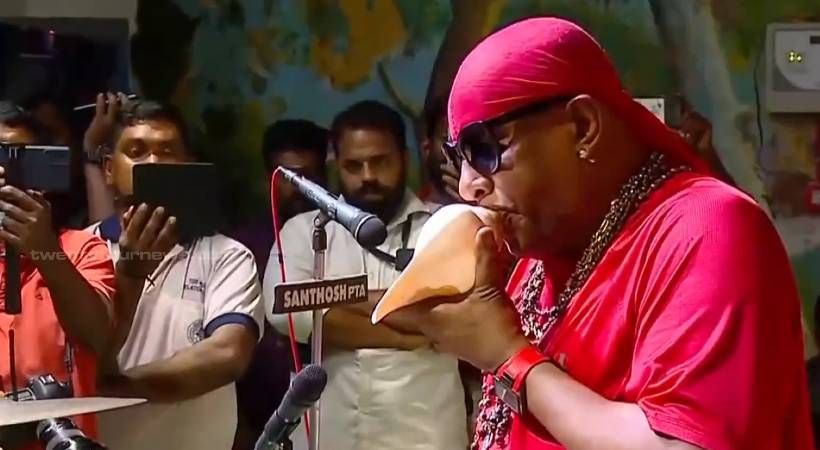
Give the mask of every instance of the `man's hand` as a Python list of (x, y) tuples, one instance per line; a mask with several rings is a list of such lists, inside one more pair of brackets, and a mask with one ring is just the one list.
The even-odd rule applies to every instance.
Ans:
[(167, 216), (163, 207), (151, 210), (148, 205), (142, 204), (135, 209), (131, 209), (123, 215), (123, 229), (119, 241), (121, 253), (120, 259), (117, 263), (117, 271), (130, 277), (139, 278), (145, 278), (151, 275), (171, 249), (175, 246), (178, 241), (175, 230), (176, 218), (172, 216)]
[(31, 259), (43, 277), (50, 293), (55, 312), (66, 335), (75, 342), (85, 345), (99, 355), (103, 352), (111, 336), (112, 316), (108, 295), (96, 289), (81, 275), (72, 258), (65, 254), (60, 246), (59, 239), (52, 223), (51, 206), (41, 193), (33, 191), (24, 192), (13, 186), (5, 185), (4, 172), (0, 167), (0, 239)]
[(461, 198), (459, 192), (459, 179), (460, 175), (459, 170), (457, 170), (451, 162), (446, 162), (440, 165), (442, 182), (444, 186), (445, 193), (453, 199), (459, 202)]
[(57, 236), (53, 228), (50, 203), (45, 199), (41, 193), (31, 190), (24, 192), (17, 188), (9, 185), (0, 188), (0, 238), (31, 258), (36, 262), (43, 260), (42, 256), (49, 252), (55, 252), (59, 250), (59, 244)]
[(98, 94), (96, 101), (95, 115), (86, 131), (84, 138), (84, 150), (88, 153), (96, 152), (101, 146), (110, 144), (117, 124), (117, 118), (122, 106), (128, 101), (126, 96), (122, 93), (114, 94), (110, 92), (106, 94)]
[(680, 132), (684, 139), (702, 156), (709, 158), (716, 154), (712, 141), (713, 133), (711, 124), (707, 119), (692, 108), (693, 107), (684, 101), (683, 108)]
[(429, 338), (416, 332), (409, 332), (395, 328), (384, 323), (374, 325), (370, 323), (370, 314), (371, 308), (367, 306), (370, 302), (357, 305), (351, 305), (332, 308), (325, 314), (323, 336), (324, 344), (329, 348), (334, 348), (352, 350), (364, 348), (387, 348), (411, 351), (421, 348), (430, 347), (431, 343)]
[(401, 333), (397, 342), (396, 348), (399, 350), (412, 351), (424, 348), (429, 348), (432, 344), (429, 338), (423, 335), (413, 334), (405, 334)]
[(494, 371), (505, 361), (528, 343), (520, 328), (517, 314), (514, 309), (512, 303), (500, 287), (502, 281), (497, 260), (499, 251), (492, 231), (488, 226), (480, 230), (476, 237), (480, 245), (476, 270), (476, 285), (465, 298), (457, 297), (441, 298), (430, 308), (430, 302), (408, 307), (409, 313), (416, 316), (418, 324), (426, 336), (432, 340), (434, 348), (454, 355), (485, 371)]
[(128, 337), (144, 287), (145, 280), (151, 282), (150, 276), (177, 242), (174, 217), (167, 217), (163, 208), (159, 207), (152, 210), (148, 205), (142, 204), (135, 208), (131, 208), (122, 216), (122, 231), (119, 239), (120, 257), (116, 264), (117, 289), (114, 304), (117, 319), (111, 343), (106, 349), (99, 363), (100, 372), (106, 376), (118, 372), (117, 356)]
[(681, 136), (690, 144), (701, 157), (705, 159), (716, 176), (723, 181), (733, 185), (735, 184), (733, 179), (723, 164), (713, 144), (713, 132), (711, 123), (703, 116), (693, 109), (691, 105), (684, 100), (682, 106), (682, 119), (680, 131)]

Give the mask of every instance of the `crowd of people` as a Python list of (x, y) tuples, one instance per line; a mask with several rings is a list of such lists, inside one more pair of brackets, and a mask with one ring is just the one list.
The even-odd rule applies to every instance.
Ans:
[[(286, 390), (294, 367), (281, 315), (264, 318), (265, 303), (278, 277), (271, 215), (188, 242), (178, 241), (174, 219), (160, 206), (132, 205), (133, 184), (132, 169), (135, 164), (202, 162), (179, 110), (170, 105), (108, 93), (97, 96), (96, 114), (78, 144), (56, 101), (43, 97), (24, 108), (7, 101), (0, 103), (0, 141), (5, 144), (58, 144), (72, 147), (73, 171), (82, 168), (80, 194), (40, 194), (5, 185), (1, 194), (10, 211), (3, 219), (2, 236), (25, 254), (64, 252), (67, 258), (39, 258), (24, 266), (23, 315), (3, 315), (4, 339), (0, 353), (4, 390), (11, 390), (7, 330), (14, 329), (18, 337), (18, 370), (21, 381), (46, 372), (71, 383), (76, 396), (96, 395), (147, 398), (149, 405), (77, 419), (81, 428), (113, 448), (250, 448)], [(338, 115), (330, 130), (304, 119), (284, 119), (265, 129), (261, 154), (268, 177), (259, 181), (269, 186), (275, 167), (287, 167), (323, 186), (328, 186), (328, 150), (332, 150), (344, 200), (380, 217), (388, 226), (389, 236), (384, 246), (365, 254), (345, 231), (331, 224), (328, 276), (361, 273), (367, 266), (374, 302), (400, 273), (383, 257), (401, 248), (411, 249), (424, 222), (437, 207), (455, 200), (457, 177), (440, 150), (444, 110), (440, 101), (425, 148), (425, 168), (436, 177), (424, 202), (407, 186), (409, 151), (404, 121), (398, 112), (377, 101), (359, 102)], [(327, 313), (326, 369), (334, 376), (325, 396), (328, 405), (327, 437), (360, 439), (349, 432), (353, 422), (370, 415), (373, 429), (357, 442), (386, 435), (390, 427), (407, 431), (403, 438), (430, 436), (432, 448), (467, 448), (468, 428), (465, 397), (457, 359), (434, 352), (423, 335), (382, 325), (369, 326), (369, 305), (337, 309)], [(293, 280), (309, 278), (312, 261), (309, 238), (313, 206), (287, 183), (281, 183), (277, 192), (288, 275)], [(302, 361), (308, 361), (309, 320), (296, 316)], [(358, 403), (365, 385), (379, 401)], [(12, 442), (3, 442), (4, 448), (15, 448)]]
[[(532, 20), (509, 28), (479, 45), (463, 64), (448, 97), (433, 98), (425, 107), (421, 161), (427, 183), (416, 193), (408, 184), (410, 141), (400, 112), (376, 100), (356, 102), (337, 114), (328, 129), (302, 118), (279, 120), (265, 129), (261, 153), (267, 190), (276, 167), (288, 167), (324, 187), (334, 177), (343, 200), (379, 217), (387, 226), (387, 240), (375, 249), (363, 249), (341, 225), (328, 224), (327, 277), (367, 273), (369, 292), (367, 303), (328, 309), (324, 315), (323, 364), (330, 378), (322, 397), (322, 449), (394, 449), (456, 450), (469, 448), (475, 434), (482, 449), (552, 448), (525, 445), (556, 440), (569, 448), (775, 448), (808, 449), (799, 410), (805, 391), (770, 388), (799, 370), (799, 308), (787, 297), (762, 338), (753, 335), (764, 311), (747, 305), (775, 287), (748, 280), (758, 253), (738, 252), (737, 244), (756, 239), (778, 265), (789, 266), (762, 215), (736, 191), (712, 148), (710, 123), (690, 109), (672, 147), (702, 154), (722, 180), (668, 172), (643, 138), (647, 119), (625, 108), (615, 72), (572, 26)], [(282, 254), (278, 254), (270, 215), (209, 235), (180, 241), (175, 220), (159, 205), (133, 204), (132, 168), (137, 164), (204, 162), (181, 114), (171, 105), (108, 93), (97, 96), (96, 115), (80, 140), (72, 133), (63, 109), (44, 97), (21, 106), (0, 101), (0, 142), (7, 144), (59, 144), (72, 146), (74, 180), (85, 180), (79, 193), (55, 195), (21, 190), (0, 180), (0, 238), (23, 254), (23, 315), (0, 314), (0, 391), (11, 389), (7, 331), (18, 335), (17, 373), (20, 380), (47, 372), (72, 383), (74, 394), (146, 398), (149, 404), (78, 419), (80, 427), (113, 449), (250, 449), (282, 397), (294, 372), (286, 316), (273, 314), (273, 289), (280, 281), (280, 263), (289, 282), (312, 278), (314, 207), (287, 183), (278, 184)], [(524, 225), (511, 225), (519, 262), (480, 259), (477, 283), (496, 284), (489, 297), (469, 296), (461, 309), (398, 314), (375, 326), (369, 322), (373, 306), (400, 274), (394, 255), (413, 248), (423, 225), (440, 206), (456, 202), (467, 202), (536, 218)], [(551, 332), (544, 318), (572, 270), (624, 182), (643, 169), (655, 179), (637, 181), (639, 188), (660, 190), (636, 213), (648, 222), (626, 227), (602, 266), (608, 274), (589, 279), (592, 300), (563, 314), (576, 333), (559, 328), (548, 345), (541, 337)], [(549, 353), (556, 364), (536, 366), (527, 382), (529, 413), (511, 417), (489, 374), (521, 351)], [(536, 295), (519, 302), (517, 314), (528, 324), (523, 333), (501, 301), (500, 282), (488, 273), (508, 273), (512, 295)], [(308, 362), (312, 322), (310, 312), (292, 316), (301, 361)], [(37, 448), (28, 427), (0, 431), (1, 448)], [(738, 407), (756, 411), (758, 402), (795, 418), (787, 424), (766, 424), (764, 414), (730, 412)], [(755, 357), (764, 338), (779, 352), (776, 368), (762, 369)], [(569, 50), (582, 53), (598, 70), (556, 64)], [(734, 292), (714, 278), (718, 273), (755, 287)], [(734, 235), (708, 221), (719, 216), (746, 232)], [(727, 378), (738, 370), (758, 373), (753, 382)], [(532, 32), (564, 26), (562, 37)], [(785, 274), (773, 269), (767, 275), (788, 286)], [(752, 435), (771, 444), (747, 446)], [(679, 154), (671, 153), (675, 163), (695, 161)], [(32, 258), (50, 252), (64, 258)]]

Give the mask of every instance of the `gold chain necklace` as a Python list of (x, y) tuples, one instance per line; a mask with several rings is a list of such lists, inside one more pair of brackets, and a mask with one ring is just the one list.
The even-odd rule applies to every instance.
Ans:
[[(628, 218), (643, 201), (664, 182), (676, 174), (690, 170), (686, 165), (672, 168), (666, 167), (663, 154), (653, 153), (646, 164), (622, 186), (617, 197), (610, 204), (610, 208), (575, 267), (564, 288), (553, 305), (544, 310), (540, 306), (539, 299), (544, 286), (544, 262), (538, 261), (531, 270), (518, 307), (523, 332), (532, 343), (540, 347), (544, 338), (548, 334), (565, 312), (571, 300), (583, 286)], [(505, 448), (511, 422), (511, 410), (494, 394), (494, 384), (485, 380), (477, 427), (477, 434), (472, 449), (489, 449), (494, 442)]]

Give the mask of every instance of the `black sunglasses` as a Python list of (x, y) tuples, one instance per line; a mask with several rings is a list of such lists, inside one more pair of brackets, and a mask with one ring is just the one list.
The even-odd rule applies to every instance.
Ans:
[(492, 119), (472, 123), (464, 128), (456, 142), (449, 140), (443, 143), (443, 152), (458, 170), (464, 160), (475, 170), (483, 176), (488, 177), (500, 170), (501, 156), (510, 146), (501, 143), (494, 130), (499, 126), (529, 115), (545, 111), (572, 98), (573, 97), (564, 96), (536, 102)]

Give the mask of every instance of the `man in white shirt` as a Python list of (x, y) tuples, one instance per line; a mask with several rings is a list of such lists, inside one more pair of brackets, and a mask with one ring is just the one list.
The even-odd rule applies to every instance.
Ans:
[[(135, 164), (187, 162), (194, 160), (181, 117), (173, 108), (149, 102), (137, 102), (124, 110), (114, 151), (105, 161), (106, 180), (116, 191), (120, 214), (92, 226), (90, 230), (106, 240), (117, 263), (117, 280), (122, 299), (117, 306), (117, 327), (114, 346), (110, 350), (101, 391), (108, 395), (149, 398), (150, 403), (139, 407), (101, 414), (99, 420), (101, 441), (112, 449), (193, 450), (209, 449), (228, 450), (232, 445), (238, 419), (234, 383), (246, 370), (260, 334), (262, 317), (260, 285), (251, 251), (219, 233), (164, 248), (143, 246), (144, 242), (153, 239), (165, 241), (176, 219), (167, 217), (160, 208), (152, 210), (146, 204), (127, 209), (127, 198), (133, 192), (131, 174)], [(123, 264), (130, 259), (144, 260), (143, 270), (134, 270), (135, 264)]]
[[(425, 107), (423, 116), (425, 137), (422, 143), (422, 157), (427, 183), (422, 190), (424, 203), (434, 213), (444, 206), (462, 201), (458, 193), (459, 171), (446, 156), (443, 147), (448, 138), (447, 103), (448, 96), (434, 97)], [(482, 396), (482, 381), (481, 372), (463, 361), (458, 363), (465, 392), (465, 403), (468, 416), (467, 426), (469, 431), (469, 435), (473, 436), (479, 401)]]
[[(387, 224), (388, 237), (384, 244), (372, 251), (362, 249), (345, 229), (333, 222), (327, 225), (326, 278), (367, 273), (371, 301), (365, 304), (333, 308), (326, 312), (323, 331), (325, 348), (323, 365), (330, 378), (321, 400), (321, 447), (336, 450), (461, 450), (467, 447), (466, 417), (463, 390), (459, 377), (457, 360), (434, 352), (425, 338), (413, 332), (413, 324), (394, 323), (371, 325), (369, 317), (374, 303), (401, 273), (390, 260), (401, 249), (412, 249), (423, 224), (429, 217), (428, 208), (406, 188), (406, 141), (403, 121), (397, 112), (378, 102), (366, 101), (354, 105), (336, 117), (331, 130), (331, 138), (336, 157), (343, 197), (346, 201), (378, 216)], [(298, 215), (284, 225), (281, 235), (287, 281), (311, 279), (313, 255), (310, 236), (315, 211)], [(280, 280), (277, 254), (274, 249), (265, 276), (266, 315), (280, 332), (287, 332), (287, 316), (272, 315), (273, 289)], [(294, 314), (297, 339), (306, 343), (311, 331), (311, 313)], [(297, 449), (304, 438), (304, 432), (293, 434)]]

